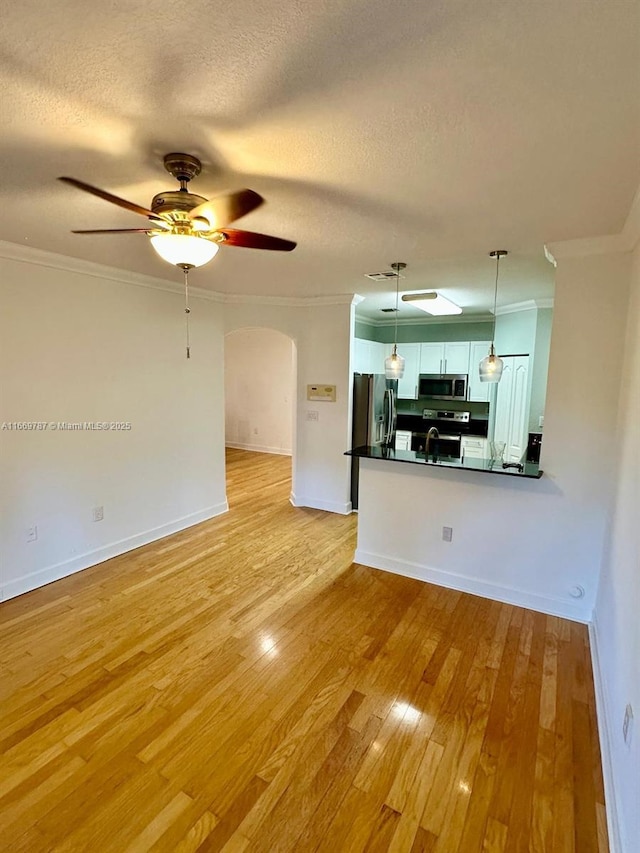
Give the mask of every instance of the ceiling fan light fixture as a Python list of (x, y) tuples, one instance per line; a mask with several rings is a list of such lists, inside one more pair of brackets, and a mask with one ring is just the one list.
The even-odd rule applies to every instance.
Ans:
[(217, 253), (219, 248), (218, 244), (200, 236), (185, 234), (156, 234), (149, 239), (154, 249), (162, 259), (171, 264), (181, 267), (200, 267), (210, 262)]
[(410, 303), (414, 307), (418, 308), (426, 313), (436, 316), (456, 315), (462, 313), (462, 309), (450, 300), (435, 291), (431, 292), (412, 294), (406, 294), (402, 296), (402, 301)]

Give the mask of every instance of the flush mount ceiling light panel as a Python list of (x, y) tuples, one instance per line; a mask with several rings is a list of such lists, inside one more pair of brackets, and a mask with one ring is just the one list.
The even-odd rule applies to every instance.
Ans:
[(462, 313), (462, 309), (450, 300), (446, 298), (434, 291), (430, 292), (403, 295), (401, 300), (427, 313), (436, 316), (456, 315)]

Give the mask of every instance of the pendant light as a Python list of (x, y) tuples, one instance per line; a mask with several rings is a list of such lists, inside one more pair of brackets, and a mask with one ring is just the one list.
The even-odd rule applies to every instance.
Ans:
[(407, 264), (403, 262), (396, 262), (391, 264), (391, 268), (396, 272), (396, 300), (395, 317), (394, 340), (394, 345), (392, 354), (385, 359), (385, 377), (388, 379), (399, 379), (403, 377), (405, 366), (405, 359), (397, 353), (397, 336), (399, 288), (400, 271), (406, 268)]
[(500, 258), (508, 254), (507, 250), (494, 250), (489, 253), (489, 256), (496, 259), (496, 273), (494, 294), (493, 323), (492, 340), (488, 355), (479, 363), (479, 377), (481, 382), (490, 383), (496, 383), (500, 381), (503, 370), (503, 360), (495, 354), (495, 348), (494, 344), (495, 340), (497, 296)]

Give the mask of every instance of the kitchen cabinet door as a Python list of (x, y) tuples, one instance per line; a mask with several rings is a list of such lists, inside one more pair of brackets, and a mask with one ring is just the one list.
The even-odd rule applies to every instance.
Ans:
[(352, 368), (354, 373), (367, 373), (369, 364), (369, 343), (371, 342), (356, 337), (353, 342), (353, 363)]
[(398, 398), (405, 399), (418, 399), (418, 378), (420, 370), (420, 344), (416, 343), (398, 344), (397, 349), (398, 354), (405, 359), (405, 368), (403, 377), (398, 381)]
[(419, 373), (424, 374), (440, 374), (444, 372), (444, 343), (420, 343), (420, 356)]
[(385, 360), (392, 350), (392, 345), (376, 342), (372, 342), (371, 363), (371, 373), (383, 374), (385, 371)]
[(489, 457), (488, 448), (488, 440), (482, 437), (470, 436), (463, 436), (461, 439), (461, 453), (463, 457), (478, 458), (484, 459)]
[(447, 374), (467, 374), (469, 367), (470, 342), (449, 342), (444, 344), (444, 368), (443, 372)]
[(395, 450), (410, 450), (411, 448), (412, 433), (409, 431), (397, 430), (395, 434)]
[(427, 374), (466, 374), (469, 366), (469, 354), (470, 342), (462, 342), (432, 343), (420, 343), (420, 373)]
[(489, 353), (490, 342), (472, 342), (470, 345), (470, 354), (468, 368), (469, 381), (468, 386), (468, 394), (467, 398), (469, 401), (488, 402), (491, 383), (486, 383), (480, 382), (479, 373), (479, 366), (481, 361)]

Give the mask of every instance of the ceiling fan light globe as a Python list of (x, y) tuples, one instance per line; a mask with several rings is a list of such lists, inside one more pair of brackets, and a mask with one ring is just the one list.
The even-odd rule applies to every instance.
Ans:
[(184, 234), (156, 234), (150, 238), (152, 246), (161, 258), (170, 264), (182, 267), (199, 267), (211, 261), (218, 251), (219, 247), (216, 243), (199, 236)]
[(399, 379), (403, 377), (405, 368), (405, 359), (395, 352), (385, 359), (385, 377), (388, 379)]

